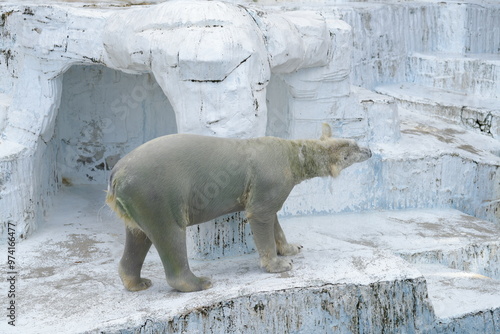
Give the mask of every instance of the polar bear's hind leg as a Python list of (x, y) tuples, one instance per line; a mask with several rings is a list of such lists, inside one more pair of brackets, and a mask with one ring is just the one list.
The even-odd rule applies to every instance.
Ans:
[(138, 229), (131, 230), (129, 227), (126, 227), (126, 239), (124, 252), (119, 265), (119, 274), (125, 288), (130, 291), (137, 291), (144, 290), (150, 287), (152, 284), (150, 280), (145, 278), (141, 278), (140, 273), (146, 256), (150, 248), (152, 243), (145, 233)]

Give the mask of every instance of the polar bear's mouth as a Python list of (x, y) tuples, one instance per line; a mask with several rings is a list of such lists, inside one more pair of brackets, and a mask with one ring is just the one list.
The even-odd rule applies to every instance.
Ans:
[(331, 165), (330, 168), (330, 175), (333, 177), (337, 177), (340, 173), (342, 169), (342, 168), (338, 167), (340, 166), (335, 165)]
[(356, 151), (351, 153), (351, 152), (347, 153), (344, 157), (342, 162), (341, 160), (338, 164), (332, 164), (329, 169), (331, 177), (337, 177), (343, 169), (347, 168), (355, 163), (359, 163), (367, 160), (372, 157), (372, 151), (368, 148), (362, 147), (358, 147), (356, 144)]

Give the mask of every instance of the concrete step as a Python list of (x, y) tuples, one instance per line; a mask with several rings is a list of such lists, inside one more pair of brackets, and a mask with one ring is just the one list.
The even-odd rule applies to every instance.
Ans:
[[(488, 136), (481, 135), (464, 129), (460, 126), (441, 119), (398, 108), (398, 120), (390, 120), (390, 126), (378, 125), (376, 129), (391, 129), (397, 121), (400, 135), (398, 140), (383, 140), (369, 144), (374, 154), (372, 158), (360, 164), (356, 164), (343, 171), (338, 178), (317, 178), (303, 182), (295, 187), (279, 214), (283, 216), (301, 215), (332, 214), (364, 210), (372, 210), (381, 208), (394, 210), (440, 206), (458, 209), (466, 213), (486, 220), (500, 222), (500, 142)], [(251, 235), (244, 215), (232, 214), (199, 227), (195, 232), (188, 234), (188, 240), (196, 250), (191, 256), (200, 259), (212, 259), (243, 254), (255, 249), (252, 239), (243, 235)], [(393, 98), (383, 98), (386, 96), (355, 89), (352, 97), (360, 100), (356, 103), (369, 104), (366, 108), (372, 121), (382, 114), (379, 109), (386, 110), (389, 102)], [(456, 182), (456, 175), (463, 175), (463, 182)], [(232, 221), (235, 225), (229, 226), (227, 221)], [(393, 132), (389, 130), (387, 136), (392, 136)], [(378, 122), (389, 119), (381, 117)]]
[[(370, 147), (374, 153), (374, 157), (363, 163), (354, 165), (343, 171), (338, 178), (319, 178), (306, 181), (296, 186), (285, 203), (281, 212), (284, 215), (294, 215), (327, 214), (383, 208), (392, 210), (433, 207), (438, 206), (455, 208), (472, 215), (491, 221), (500, 221), (500, 142), (488, 136), (465, 130), (460, 126), (441, 119), (399, 108), (401, 139), (395, 143), (371, 143)], [(462, 182), (457, 182), (457, 175), (463, 176)]]
[(408, 58), (406, 76), (408, 82), (415, 82), (426, 86), (448, 90), (457, 91), (469, 95), (479, 96), (485, 98), (500, 98), (500, 82), (498, 79), (500, 76), (500, 54), (457, 54), (435, 53), (413, 53)]
[[(455, 254), (461, 254), (462, 263), (478, 263), (467, 267), (470, 273), (485, 274), (487, 263), (493, 280), (498, 273), (498, 249), (500, 241), (500, 225), (471, 217), (453, 209), (379, 211), (334, 215), (293, 217), (282, 219), (282, 225), (289, 241), (303, 244), (303, 251), (293, 258), (294, 267), (292, 271), (274, 274), (265, 273), (259, 268), (257, 253), (208, 261), (190, 261), (194, 274), (211, 277), (214, 285), (210, 290), (184, 294), (173, 291), (166, 283), (161, 262), (154, 248), (149, 253), (143, 269), (143, 276), (152, 279), (154, 285), (146, 291), (134, 293), (124, 291), (117, 273), (117, 265), (123, 248), (124, 236), (123, 224), (103, 204), (105, 186), (75, 186), (62, 188), (55, 201), (56, 205), (43, 228), (17, 248), (16, 264), (20, 270), (15, 301), (21, 315), (16, 324), (16, 333), (53, 333), (58, 331), (63, 317), (66, 333), (100, 332), (107, 333), (157, 332), (170, 333), (188, 332), (219, 333), (293, 332), (297, 333), (330, 332), (412, 332), (437, 333), (447, 318), (447, 324), (457, 324), (456, 317), (465, 312), (497, 315), (500, 302), (500, 286), (496, 283), (489, 284), (487, 292), (467, 280), (463, 285), (455, 284), (456, 290), (434, 277), (443, 271), (444, 258), (451, 264)], [(470, 288), (467, 293), (474, 300), (480, 300), (488, 293), (490, 303), (477, 303), (477, 308), (463, 309), (463, 286)], [(443, 287), (450, 318), (434, 312), (445, 308), (439, 302)], [(480, 324), (483, 328), (500, 323), (485, 316)], [(437, 270), (421, 268), (424, 264), (441, 264)], [(485, 252), (471, 245), (488, 245), (492, 251)], [(11, 333), (10, 327), (0, 326), (1, 333)], [(0, 289), (7, 291), (6, 282), (0, 282)], [(469, 255), (464, 249), (479, 251)], [(411, 254), (425, 254), (429, 255), (412, 257)]]
[(7, 113), (9, 108), (12, 101), (12, 97), (6, 94), (0, 94), (0, 133), (2, 133), (6, 125), (7, 121)]
[(398, 84), (384, 85), (374, 88), (378, 93), (385, 94), (394, 97), (397, 101), (399, 106), (406, 109), (420, 112), (441, 117), (460, 125), (467, 129), (499, 139), (500, 137), (500, 99), (489, 98), (488, 99), (448, 90), (436, 88), (410, 83), (400, 83)]
[(421, 264), (416, 266), (424, 276), (427, 283), (428, 297), (433, 307), (436, 318), (436, 333), (500, 333), (500, 295), (500, 281), (472, 272), (453, 269), (445, 266), (432, 264), (423, 265)]

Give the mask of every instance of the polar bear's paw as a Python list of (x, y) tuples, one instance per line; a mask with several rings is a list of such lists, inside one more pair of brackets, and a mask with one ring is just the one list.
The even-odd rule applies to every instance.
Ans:
[(288, 259), (280, 258), (275, 258), (266, 263), (262, 263), (262, 266), (265, 271), (272, 273), (278, 273), (291, 270), (292, 268), (292, 261)]
[(167, 283), (175, 289), (181, 292), (191, 292), (205, 290), (211, 288), (212, 284), (210, 279), (206, 277), (197, 277), (190, 272), (185, 276), (181, 276), (173, 278), (167, 278)]
[(152, 284), (151, 280), (144, 278), (138, 278), (140, 279), (126, 280), (122, 280), (124, 285), (126, 289), (133, 292), (147, 289), (152, 286)]
[(298, 254), (303, 247), (303, 246), (296, 244), (285, 244), (287, 245), (282, 245), (277, 247), (278, 249), (277, 248), (278, 255), (285, 256), (292, 256)]

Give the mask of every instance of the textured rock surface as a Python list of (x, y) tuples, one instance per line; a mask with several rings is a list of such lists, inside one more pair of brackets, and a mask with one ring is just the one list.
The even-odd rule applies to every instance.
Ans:
[[(293, 258), (294, 268), (290, 272), (279, 274), (264, 273), (259, 267), (257, 254), (202, 261), (190, 260), (195, 274), (212, 277), (214, 288), (201, 292), (182, 294), (172, 290), (166, 283), (160, 259), (154, 249), (148, 254), (142, 274), (154, 281), (150, 289), (133, 294), (124, 289), (116, 272), (124, 241), (123, 225), (108, 208), (101, 206), (104, 195), (100, 186), (75, 186), (62, 188), (56, 199), (56, 207), (44, 228), (22, 243), (18, 251), (20, 274), (17, 303), (19, 318), (15, 329), (0, 321), (1, 333), (52, 333), (60, 329), (62, 316), (66, 333), (99, 332), (115, 333), (119, 331), (145, 333), (155, 330), (171, 333), (186, 331), (203, 333), (272, 331), (294, 333), (353, 331), (441, 333), (452, 327), (462, 330), (496, 327), (500, 306), (500, 289), (497, 276), (485, 277), (488, 264), (496, 260), (500, 231), (498, 225), (466, 215), (456, 210), (430, 210), (376, 211), (312, 217), (307, 216), (282, 219), (283, 227), (290, 241), (301, 243), (304, 247), (301, 253)], [(462, 269), (454, 256), (467, 245), (470, 253)], [(0, 282), (0, 289), (5, 290), (7, 282)], [(489, 246), (491, 253), (483, 252)], [(456, 269), (441, 265), (448, 264)]]
[(451, 90), (460, 91), (468, 95), (476, 95), (483, 98), (500, 98), (500, 85), (497, 78), (500, 77), (500, 55), (496, 53), (462, 54), (438, 53), (414, 53), (409, 56), (407, 67), (408, 67), (407, 77), (409, 82), (417, 82), (426, 86)]
[(439, 88), (430, 87), (408, 83), (403, 84), (389, 85), (380, 86), (376, 88), (378, 92), (392, 96), (397, 100), (400, 107), (443, 118), (460, 125), (469, 130), (493, 137), (497, 139), (500, 137), (500, 99), (486, 98), (472, 96), (465, 93), (451, 91)]
[[(49, 4), (6, 3), (1, 5), (0, 74), (3, 78), (0, 88), (0, 165), (2, 205), (0, 211), (2, 234), (8, 221), (17, 223), (16, 235), (24, 238), (35, 230), (61, 183), (84, 184), (105, 182), (107, 172), (117, 160), (132, 148), (153, 137), (174, 132), (190, 132), (230, 137), (251, 137), (275, 131), (278, 124), (268, 122), (266, 99), (275, 100), (265, 92), (273, 70), (282, 75), (295, 72), (293, 82), (299, 82), (303, 76), (317, 81), (326, 78), (322, 95), (334, 91), (341, 81), (345, 96), (349, 90), (349, 54), (334, 50), (332, 43), (349, 43), (349, 26), (312, 12), (269, 12), (228, 3), (199, 1), (174, 1), (151, 6), (89, 6), (54, 2)], [(305, 81), (295, 86), (311, 91), (323, 83)], [(339, 69), (329, 65), (333, 60), (341, 65)]]
[[(500, 295), (498, 257), (500, 197), (500, 145), (498, 139), (498, 53), (500, 49), (500, 5), (495, 1), (422, 1), (336, 2), (312, 1), (307, 4), (263, 0), (271, 7), (213, 2), (166, 2), (156, 6), (129, 6), (137, 1), (92, 1), (92, 5), (49, 0), (41, 4), (25, 0), (0, 4), (0, 227), (4, 236), (6, 223), (17, 223), (17, 237), (31, 237), (18, 245), (18, 321), (15, 329), (0, 321), (0, 333), (52, 333), (61, 329), (61, 318), (66, 332), (177, 332), (317, 332), (351, 331), (355, 332), (492, 333), (500, 331)], [(335, 135), (354, 138), (370, 146), (376, 154), (368, 163), (345, 170), (337, 180), (317, 179), (297, 186), (281, 211), (288, 238), (306, 246), (289, 273), (276, 275), (261, 272), (243, 214), (234, 214), (190, 230), (192, 265), (196, 273), (213, 277), (214, 289), (194, 294), (177, 294), (166, 285), (161, 265), (154, 249), (149, 256), (143, 272), (155, 282), (152, 288), (136, 295), (124, 291), (115, 270), (123, 244), (122, 224), (103, 206), (103, 184), (109, 169), (126, 152), (150, 138), (173, 132), (194, 132), (225, 136), (275, 135), (286, 138), (316, 138), (324, 121), (331, 124)], [(379, 211), (417, 208), (454, 208), (437, 210)], [(7, 282), (1, 280), (0, 291), (7, 291)]]

